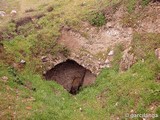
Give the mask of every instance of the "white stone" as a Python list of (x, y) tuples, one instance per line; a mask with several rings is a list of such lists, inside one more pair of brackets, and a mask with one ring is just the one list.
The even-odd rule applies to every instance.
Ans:
[(18, 12), (16, 10), (12, 10), (10, 14), (16, 14)]
[(21, 60), (20, 62), (21, 64), (25, 64), (27, 62), (25, 60)]
[(130, 112), (130, 113), (134, 113), (134, 112), (133, 108)]
[(108, 54), (108, 56), (113, 56), (114, 55), (114, 51), (112, 49)]
[(3, 11), (0, 11), (0, 16), (3, 17), (7, 14)]
[(82, 108), (80, 108), (80, 111), (82, 111)]
[(8, 77), (4, 76), (3, 75), (2, 80), (7, 81), (8, 79)]
[(100, 69), (102, 69), (106, 67), (104, 65), (100, 65)]
[(46, 73), (46, 71), (43, 71), (43, 75), (47, 74)]
[(118, 106), (118, 102), (114, 105), (117, 106)]
[(107, 58), (105, 61), (105, 64), (109, 64), (110, 62)]
[(108, 64), (107, 63), (106, 68), (109, 68), (112, 67)]
[(113, 27), (113, 23), (112, 22), (108, 22), (106, 25), (106, 27), (111, 28)]

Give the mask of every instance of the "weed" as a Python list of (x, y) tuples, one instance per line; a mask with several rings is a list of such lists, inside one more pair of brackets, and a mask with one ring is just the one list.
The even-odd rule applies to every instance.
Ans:
[(106, 22), (106, 19), (104, 14), (100, 12), (99, 13), (95, 13), (92, 17), (90, 21), (91, 24), (95, 26), (99, 27), (103, 26)]
[(141, 3), (143, 7), (148, 5), (151, 1), (152, 0), (142, 0)]

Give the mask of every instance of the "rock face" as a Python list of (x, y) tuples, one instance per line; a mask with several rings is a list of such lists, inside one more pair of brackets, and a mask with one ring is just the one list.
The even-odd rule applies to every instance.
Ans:
[(45, 75), (45, 78), (48, 80), (54, 80), (61, 85), (69, 92), (72, 94), (77, 94), (78, 91), (81, 86), (86, 86), (90, 85), (94, 83), (96, 79), (96, 77), (95, 75), (91, 73), (92, 72), (88, 70), (83, 67), (74, 61), (72, 60), (68, 60), (66, 61), (61, 63), (55, 66), (55, 67), (48, 71), (47, 72)]
[(127, 49), (126, 49), (123, 54), (120, 64), (120, 71), (125, 71), (129, 69), (136, 61), (136, 58), (133, 53), (130, 53), (131, 48)]
[(160, 48), (157, 48), (155, 51), (156, 58), (157, 57), (160, 61)]

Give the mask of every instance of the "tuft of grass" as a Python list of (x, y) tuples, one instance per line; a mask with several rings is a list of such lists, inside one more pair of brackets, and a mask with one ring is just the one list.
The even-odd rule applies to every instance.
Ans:
[(137, 0), (130, 0), (128, 1), (129, 0), (125, 1), (127, 2), (127, 9), (129, 13), (135, 12), (134, 11), (136, 6)]
[[(145, 59), (149, 57), (147, 56), (152, 56), (156, 48), (157, 49), (160, 45), (160, 35), (159, 33), (155, 34), (157, 33), (147, 33), (141, 34), (135, 33), (133, 37), (132, 45), (133, 47), (133, 51), (136, 56), (141, 59)], [(149, 52), (146, 52), (147, 51)]]
[(104, 14), (100, 12), (99, 13), (95, 13), (91, 18), (90, 20), (89, 20), (92, 25), (99, 27), (104, 26), (102, 25), (106, 24), (106, 19)]
[(151, 1), (152, 0), (142, 0), (141, 3), (143, 7), (147, 6)]

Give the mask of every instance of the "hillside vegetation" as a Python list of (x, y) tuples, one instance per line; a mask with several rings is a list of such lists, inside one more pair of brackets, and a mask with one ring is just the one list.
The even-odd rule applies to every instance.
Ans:
[[(114, 48), (115, 54), (112, 68), (104, 68), (97, 77), (96, 83), (88, 87), (82, 88), (77, 95), (72, 95), (66, 91), (63, 87), (53, 81), (47, 81), (44, 79), (43, 72), (44, 68), (40, 58), (49, 53), (56, 57), (59, 53), (68, 56), (71, 52), (63, 45), (61, 45), (56, 42), (60, 36), (62, 27), (67, 26), (76, 31), (83, 29), (81, 24), (87, 22), (98, 29), (101, 29), (107, 22), (103, 12), (109, 7), (113, 6), (113, 14), (120, 6), (124, 7), (126, 14), (121, 22), (124, 26), (129, 26), (135, 29), (138, 20), (145, 17), (143, 12), (137, 13), (137, 6), (141, 5), (140, 12), (150, 5), (149, 0), (88, 0), (84, 2), (80, 0), (14, 0), (0, 0), (0, 10), (6, 11), (7, 16), (3, 18), (0, 17), (0, 120), (7, 120), (13, 119), (18, 120), (87, 120), (126, 120), (130, 119), (124, 115), (133, 113), (140, 114), (148, 113), (149, 114), (158, 114), (159, 116), (153, 119), (158, 120), (160, 119), (160, 83), (157, 77), (160, 72), (160, 62), (155, 55), (155, 48), (160, 47), (160, 33), (138, 32), (134, 30), (133, 39), (130, 45), (132, 48), (132, 52), (137, 56), (137, 62), (128, 70), (124, 72), (119, 72), (119, 64), (122, 56), (122, 52), (124, 49), (122, 45), (118, 45)], [(17, 11), (17, 16), (10, 16), (10, 11), (14, 9)], [(21, 60), (25, 60), (26, 64), (22, 66), (19, 64)], [(142, 120), (138, 116), (135, 120)]]

